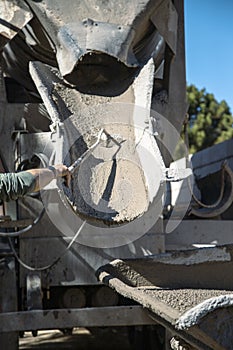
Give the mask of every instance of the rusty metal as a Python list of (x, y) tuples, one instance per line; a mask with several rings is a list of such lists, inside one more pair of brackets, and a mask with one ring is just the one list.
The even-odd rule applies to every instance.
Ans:
[(29, 225), (32, 225), (33, 221), (32, 219), (21, 219), (19, 220), (0, 220), (0, 228), (7, 228), (5, 229), (14, 228), (25, 227)]

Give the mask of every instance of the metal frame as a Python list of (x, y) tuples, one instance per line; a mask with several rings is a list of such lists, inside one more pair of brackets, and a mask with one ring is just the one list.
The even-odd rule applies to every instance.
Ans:
[(118, 326), (135, 325), (152, 325), (157, 323), (149, 316), (149, 312), (141, 306), (115, 306), (111, 307), (98, 307), (88, 308), (66, 309), (39, 310), (16, 312), (0, 313), (0, 326), (1, 332), (28, 331), (36, 330), (57, 329), (79, 327), (93, 327), (114, 326)]

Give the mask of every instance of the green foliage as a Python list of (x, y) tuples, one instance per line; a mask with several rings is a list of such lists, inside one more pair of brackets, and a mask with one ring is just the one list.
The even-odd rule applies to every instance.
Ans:
[(213, 94), (207, 93), (205, 89), (198, 90), (194, 85), (187, 86), (187, 97), (189, 105), (188, 115), (189, 113), (188, 131), (189, 139), (190, 153), (194, 153), (200, 150), (204, 149), (213, 145), (229, 139), (233, 137), (233, 118), (229, 107), (225, 101), (217, 102)]

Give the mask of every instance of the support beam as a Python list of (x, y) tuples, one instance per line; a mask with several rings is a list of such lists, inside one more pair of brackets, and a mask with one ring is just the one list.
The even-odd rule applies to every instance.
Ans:
[(104, 307), (88, 308), (66, 309), (39, 310), (16, 312), (12, 312), (0, 314), (0, 326), (1, 332), (24, 331), (65, 328), (80, 327), (126, 326), (131, 325), (143, 325), (156, 324), (149, 316), (147, 311), (140, 306), (119, 306), (117, 307)]

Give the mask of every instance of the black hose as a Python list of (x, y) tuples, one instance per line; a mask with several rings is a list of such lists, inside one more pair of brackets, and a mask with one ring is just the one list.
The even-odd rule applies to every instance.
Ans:
[(38, 216), (33, 222), (33, 223), (20, 230), (13, 232), (0, 232), (0, 237), (17, 237), (23, 233), (27, 232), (28, 231), (40, 221), (43, 216), (45, 212), (45, 208), (43, 208), (41, 212)]

